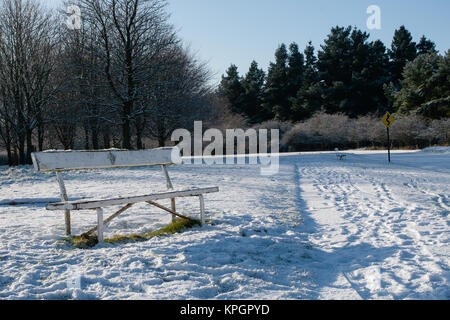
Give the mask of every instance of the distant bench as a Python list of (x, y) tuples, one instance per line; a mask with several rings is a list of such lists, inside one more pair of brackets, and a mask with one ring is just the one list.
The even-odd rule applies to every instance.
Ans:
[(346, 156), (346, 154), (342, 153), (340, 153), (338, 148), (335, 148), (335, 154), (338, 160), (344, 160)]
[[(65, 223), (66, 235), (71, 236), (70, 211), (75, 210), (97, 210), (97, 226), (84, 234), (89, 235), (97, 230), (98, 241), (102, 243), (104, 226), (116, 217), (138, 202), (145, 202), (168, 212), (172, 214), (172, 221), (177, 217), (191, 219), (176, 211), (175, 198), (180, 197), (198, 197), (200, 202), (200, 223), (204, 225), (204, 194), (218, 192), (219, 187), (197, 188), (191, 188), (187, 190), (175, 191), (168, 173), (167, 165), (182, 164), (180, 153), (177, 147), (133, 151), (116, 149), (92, 151), (48, 151), (32, 153), (33, 165), (38, 172), (56, 172), (56, 176), (60, 190), (61, 202), (46, 204), (46, 210), (65, 210)], [(102, 168), (134, 167), (139, 166), (157, 166), (161, 166), (165, 177), (168, 191), (143, 195), (105, 199), (93, 199), (70, 201), (69, 200), (61, 172), (71, 170), (78, 170)], [(103, 207), (125, 205), (105, 220), (103, 220)], [(171, 199), (171, 209), (156, 202), (162, 199)]]

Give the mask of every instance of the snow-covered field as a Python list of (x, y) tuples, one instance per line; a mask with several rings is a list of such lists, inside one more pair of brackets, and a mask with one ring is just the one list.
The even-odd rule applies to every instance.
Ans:
[[(424, 152), (394, 152), (389, 166), (384, 152), (350, 151), (345, 161), (338, 161), (333, 153), (306, 153), (281, 156), (279, 175), (261, 177), (259, 167), (248, 165), (185, 165), (168, 168), (175, 186), (182, 188), (192, 186), (220, 186), (220, 193), (206, 195), (206, 209), (212, 224), (179, 234), (154, 238), (145, 242), (112, 245), (102, 244), (88, 250), (74, 249), (64, 244), (64, 220), (62, 212), (45, 211), (45, 202), (59, 199), (55, 175), (36, 173), (31, 167), (9, 168), (0, 167), (0, 229), (0, 299), (309, 299), (450, 299), (450, 242), (449, 221), (450, 199), (450, 151), (441, 149)], [(70, 198), (95, 197), (112, 197), (129, 194), (142, 194), (165, 189), (165, 180), (159, 168), (107, 169), (64, 173)], [(161, 227), (170, 221), (170, 216), (156, 208), (140, 203), (110, 223), (106, 235), (141, 233)], [(74, 212), (72, 224), (74, 234), (80, 234), (96, 224), (95, 211)], [(177, 201), (181, 212), (196, 214), (198, 210), (198, 198)], [(80, 274), (80, 289), (68, 288), (68, 280), (75, 278)], [(35, 204), (4, 205), (13, 200)], [(116, 208), (107, 208), (106, 215)]]

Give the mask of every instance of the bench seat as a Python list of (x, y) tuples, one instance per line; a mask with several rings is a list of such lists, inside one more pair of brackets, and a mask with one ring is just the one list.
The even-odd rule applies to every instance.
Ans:
[(123, 197), (108, 199), (102, 199), (80, 200), (63, 202), (51, 203), (46, 205), (46, 210), (78, 210), (95, 209), (108, 206), (120, 205), (127, 204), (173, 198), (178, 197), (183, 197), (198, 196), (207, 193), (219, 192), (219, 187), (209, 187), (207, 188), (199, 188), (177, 191), (172, 191), (135, 196)]

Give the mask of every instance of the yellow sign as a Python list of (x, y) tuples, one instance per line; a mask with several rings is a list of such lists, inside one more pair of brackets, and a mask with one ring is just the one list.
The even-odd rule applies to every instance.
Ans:
[(386, 126), (388, 128), (395, 122), (395, 118), (388, 112), (386, 112), (386, 113), (382, 119), (382, 121)]

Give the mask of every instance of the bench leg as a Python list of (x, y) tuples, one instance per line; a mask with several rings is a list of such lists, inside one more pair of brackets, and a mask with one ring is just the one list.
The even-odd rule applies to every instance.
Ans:
[(103, 210), (102, 208), (98, 208), (96, 209), (97, 213), (97, 222), (98, 226), (97, 228), (98, 242), (100, 243), (104, 241), (103, 234)]
[(66, 232), (66, 236), (71, 236), (71, 223), (70, 210), (66, 210), (65, 213), (65, 224)]
[(205, 223), (205, 219), (204, 214), (205, 216), (204, 211), (205, 213), (204, 206), (204, 199), (203, 195), (199, 195), (200, 205), (200, 217), (201, 225), (203, 226)]
[[(57, 171), (56, 174), (57, 181), (60, 189), (61, 200), (64, 202), (69, 200), (68, 199), (67, 193), (62, 175), (60, 171)], [(65, 210), (65, 222), (66, 236), (71, 236), (71, 229), (70, 214), (70, 210)]]
[[(171, 198), (171, 208), (172, 212), (176, 212), (176, 207), (175, 198)], [(173, 223), (176, 219), (176, 215), (172, 214), (172, 221)]]

